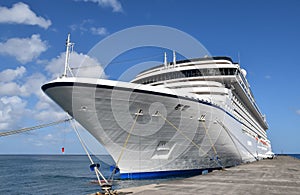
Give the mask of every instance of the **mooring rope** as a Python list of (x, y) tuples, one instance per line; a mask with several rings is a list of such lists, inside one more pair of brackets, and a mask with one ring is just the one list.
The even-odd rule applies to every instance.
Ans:
[(216, 122), (220, 124), (219, 125), (223, 128), (228, 135), (235, 147), (242, 161), (242, 156), (238, 148), (236, 143), (231, 135), (225, 127), (224, 125), (224, 128), (222, 124), (219, 123), (222, 123), (218, 121)]
[(139, 115), (141, 111), (141, 110), (140, 108), (136, 114), (134, 121), (129, 132), (127, 136), (126, 141), (125, 141), (120, 154), (118, 158), (115, 166), (113, 170), (112, 174), (110, 178), (111, 178), (112, 181), (114, 176), (114, 175), (116, 171), (116, 169), (117, 169), (122, 156), (123, 156), (124, 150), (125, 150), (130, 137), (132, 132), (134, 128)]
[(62, 123), (67, 122), (73, 119), (74, 118), (67, 118), (69, 119), (60, 120), (58, 121), (45, 124), (38, 125), (36, 126), (30, 127), (14, 130), (2, 132), (0, 132), (0, 137), (4, 136), (15, 135), (13, 134), (18, 134), (34, 130), (43, 128), (56, 125)]
[[(71, 124), (74, 130), (75, 131), (78, 138), (81, 144), (89, 159), (92, 165), (96, 165), (95, 164), (88, 151), (85, 144), (82, 139), (75, 125), (75, 123), (74, 125), (71, 121)], [(106, 184), (110, 184), (109, 183), (105, 178), (101, 172), (99, 171), (97, 166), (95, 166), (94, 169), (95, 173), (97, 177), (98, 182), (101, 188), (102, 185), (101, 182), (99, 175), (100, 175), (103, 180), (104, 180)]]
[(172, 123), (163, 116), (158, 112), (158, 115), (170, 125), (178, 132), (189, 141), (196, 147), (200, 150), (201, 150), (202, 153), (207, 156), (210, 157), (201, 147), (202, 146), (197, 145), (193, 140), (188, 137), (178, 128)]
[(209, 133), (208, 134), (208, 129), (206, 127), (205, 121), (202, 122), (202, 123), (205, 130), (205, 132), (209, 139), (211, 145), (215, 154), (216, 155), (217, 155), (217, 151), (213, 143)]
[(219, 159), (217, 151), (213, 142), (212, 141), (211, 137), (206, 126), (205, 121), (202, 121), (203, 126), (205, 130), (205, 132), (209, 139), (211, 146), (213, 149), (214, 153), (217, 157), (218, 159), (215, 159), (214, 157), (214, 161), (221, 167), (223, 167), (220, 161), (219, 160)]
[[(240, 142), (238, 138), (235, 137), (235, 135), (228, 131), (228, 130), (223, 123), (217, 120), (216, 120), (219, 125), (226, 131), (229, 136), (231, 136), (236, 139), (236, 141), (250, 153), (254, 158), (255, 159), (258, 161), (259, 159), (247, 148), (244, 144)], [(235, 143), (234, 145), (237, 147)], [(233, 139), (232, 140), (233, 142)]]

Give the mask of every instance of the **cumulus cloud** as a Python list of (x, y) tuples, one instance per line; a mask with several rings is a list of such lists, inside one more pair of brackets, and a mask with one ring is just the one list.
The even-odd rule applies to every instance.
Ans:
[(26, 71), (26, 68), (22, 66), (21, 66), (14, 69), (7, 69), (0, 72), (0, 95), (3, 96), (16, 96), (20, 95), (21, 91), (21, 86), (16, 82), (13, 81), (16, 79), (17, 79), (21, 78)]
[(13, 82), (9, 82), (5, 83), (0, 83), (1, 84), (0, 87), (0, 95), (3, 96), (10, 96), (19, 95), (21, 92), (21, 88), (17, 83)]
[[(27, 121), (38, 121), (38, 123), (46, 123), (51, 122), (55, 120), (61, 120), (62, 118), (66, 118), (66, 114), (52, 101), (43, 93), (41, 89), (41, 85), (46, 82), (47, 78), (43, 74), (39, 73), (34, 73), (28, 76), (24, 76), (26, 71), (26, 69), (22, 66), (15, 69), (7, 69), (0, 72), (0, 77), (2, 77), (0, 83), (0, 130), (9, 130), (24, 127)], [(30, 101), (32, 99), (35, 101)]]
[(64, 111), (52, 100), (46, 95), (41, 91), (43, 90), (38, 90), (35, 94), (38, 99), (37, 103), (35, 105), (32, 109), (33, 110), (32, 117), (33, 118), (41, 123), (47, 123), (64, 119), (68, 118), (68, 114)]
[[(67, 118), (67, 114), (47, 96), (43, 93), (40, 87), (49, 79), (44, 75), (40, 73), (33, 73), (29, 75), (25, 67), (21, 66), (14, 69), (7, 69), (0, 72), (0, 130), (4, 131), (26, 127), (29, 121), (34, 124), (40, 124), (47, 123)], [(70, 62), (73, 67), (81, 67), (80, 69), (76, 69), (75, 73), (79, 76), (90, 77), (95, 77), (99, 78), (103, 70), (98, 61), (84, 54), (73, 52), (71, 55)], [(48, 71), (49, 77), (60, 76), (63, 72), (64, 67), (65, 53), (61, 53), (59, 56), (50, 60), (46, 67), (46, 71)], [(39, 139), (41, 140), (54, 140), (58, 138), (48, 135)]]
[(88, 20), (82, 20), (78, 25), (77, 23), (70, 26), (71, 30), (73, 31), (80, 30), (81, 32), (85, 32), (89, 31), (89, 27), (87, 27), (94, 23), (94, 21), (90, 19), (86, 19)]
[(36, 15), (30, 8), (27, 4), (20, 2), (13, 5), (12, 8), (2, 7), (0, 7), (0, 23), (13, 23), (20, 24), (33, 25), (37, 25), (45, 29), (46, 29), (51, 25), (51, 21), (47, 20), (42, 17)]
[(108, 30), (104, 27), (98, 27), (92, 26), (94, 23), (94, 21), (89, 19), (88, 20), (84, 20), (79, 24), (74, 24), (70, 26), (71, 30), (74, 31), (78, 30), (82, 33), (84, 32), (88, 32), (94, 35), (96, 35), (105, 36), (109, 34)]
[(7, 69), (0, 72), (0, 82), (8, 82), (13, 80), (19, 77), (22, 77), (25, 72), (26, 72), (26, 68), (23, 66), (19, 66), (21, 67), (17, 67), (14, 71), (14, 69)]
[(47, 79), (46, 78), (43, 74), (39, 73), (33, 73), (33, 74), (24, 79), (25, 80), (24, 84), (20, 87), (22, 96), (29, 96), (33, 94), (38, 96), (41, 92), (42, 93), (41, 89), (41, 85), (46, 82)]
[(117, 0), (82, 0), (85, 2), (90, 2), (97, 3), (99, 6), (104, 7), (111, 7), (113, 10), (113, 12), (121, 12), (123, 11), (121, 3)]
[(40, 121), (47, 122), (61, 120), (67, 118), (66, 116), (67, 116), (65, 112), (60, 109), (61, 110), (55, 110), (50, 108), (49, 110), (47, 109), (48, 110), (43, 110), (35, 113), (34, 115), (35, 119), (36, 119)]
[(23, 78), (23, 74), (27, 71), (26, 70), (23, 66), (19, 67), (15, 68), (17, 69), (7, 69), (0, 72), (0, 95), (3, 96), (15, 96), (26, 97), (31, 95), (34, 94), (38, 95), (42, 91), (40, 90), (41, 84), (46, 82), (46, 77), (43, 75), (39, 73), (33, 73), (32, 75), (28, 76), (25, 78)]
[[(73, 52), (72, 52), (70, 56), (70, 65), (71, 67), (75, 67), (74, 71), (73, 71), (75, 75), (79, 77), (100, 78), (104, 78), (106, 77), (104, 73), (103, 69), (97, 59), (92, 58), (87, 55), (81, 53)], [(64, 71), (65, 53), (61, 53), (59, 56), (51, 60), (47, 66), (46, 65), (46, 69), (52, 76), (52, 78), (56, 78), (62, 75), (63, 71)]]
[[(38, 74), (34, 74), (34, 75), (27, 77), (25, 84), (20, 87), (24, 95), (29, 95), (34, 94), (38, 99), (38, 100), (34, 107), (32, 115), (33, 118), (41, 122), (48, 122), (62, 119), (67, 118), (67, 114), (58, 106), (47, 96), (39, 89), (41, 85), (47, 81), (44, 75)], [(74, 70), (74, 74), (77, 76), (86, 77), (95, 77), (97, 78), (106, 76), (103, 74), (103, 69), (97, 60), (92, 58), (87, 55), (80, 53), (74, 52), (71, 53), (70, 60), (71, 67), (82, 67), (82, 68)], [(65, 51), (58, 56), (49, 61), (45, 69), (48, 71), (50, 77), (55, 78), (61, 76), (64, 70), (65, 56)]]
[(99, 35), (104, 36), (108, 34), (108, 32), (106, 28), (102, 27), (97, 27), (99, 28), (93, 27), (91, 29), (91, 33), (95, 35)]
[(27, 101), (26, 101), (22, 99), (18, 96), (11, 96), (9, 97), (5, 96), (0, 98), (0, 130), (7, 130), (13, 128), (19, 128), (17, 120), (18, 121), (19, 121), (30, 112), (27, 108), (26, 110)]
[(46, 51), (47, 47), (47, 43), (46, 42), (41, 40), (40, 35), (36, 34), (34, 34), (29, 38), (12, 38), (7, 40), (6, 42), (0, 43), (0, 54), (5, 55), (13, 56), (14, 57), (20, 62), (23, 64), (27, 63), (38, 57), (42, 52)]
[[(47, 123), (67, 118), (67, 114), (41, 91), (40, 86), (42, 85), (41, 78), (38, 77), (38, 75), (32, 75), (26, 80), (28, 80), (24, 85), (15, 87), (18, 91), (18, 93), (14, 92), (6, 92), (5, 91), (6, 95), (0, 98), (0, 131), (5, 131), (22, 128), (28, 126), (27, 123), (29, 121), (39, 124)], [(28, 98), (37, 99), (37, 103), (33, 102), (29, 102), (29, 99), (24, 95), (32, 95)], [(6, 86), (9, 84), (15, 84), (12, 82), (3, 85)], [(32, 89), (28, 88), (31, 84)], [(29, 91), (20, 91), (23, 89)]]

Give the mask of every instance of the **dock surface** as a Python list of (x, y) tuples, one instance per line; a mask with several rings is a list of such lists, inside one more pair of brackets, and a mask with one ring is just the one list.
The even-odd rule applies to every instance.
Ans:
[(279, 156), (273, 159), (267, 159), (256, 162), (241, 165), (223, 170), (214, 171), (206, 175), (201, 175), (188, 178), (170, 181), (158, 184), (154, 184), (130, 188), (118, 190), (121, 194), (128, 194), (151, 195), (157, 194), (161, 195), (186, 194), (192, 195), (193, 194), (203, 194), (207, 195), (214, 194), (244, 194), (277, 194), (300, 195), (300, 160), (289, 156)]

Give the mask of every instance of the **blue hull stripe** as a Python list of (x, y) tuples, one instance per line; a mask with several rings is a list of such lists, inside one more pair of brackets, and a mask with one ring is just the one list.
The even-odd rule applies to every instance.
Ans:
[(215, 169), (211, 168), (208, 168), (210, 169), (198, 169), (182, 170), (166, 171), (148, 172), (144, 172), (126, 173), (121, 173), (120, 175), (120, 179), (156, 179), (174, 177), (186, 177), (198, 175), (205, 174)]

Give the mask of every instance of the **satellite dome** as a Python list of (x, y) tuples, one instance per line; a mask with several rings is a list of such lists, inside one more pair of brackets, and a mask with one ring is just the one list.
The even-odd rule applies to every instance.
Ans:
[(247, 74), (247, 71), (245, 69), (241, 69), (241, 71), (244, 76), (245, 78)]

